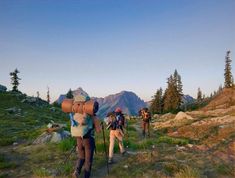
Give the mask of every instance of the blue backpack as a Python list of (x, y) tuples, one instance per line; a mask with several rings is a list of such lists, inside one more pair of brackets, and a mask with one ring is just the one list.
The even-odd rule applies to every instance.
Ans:
[(109, 128), (112, 130), (120, 129), (124, 129), (123, 128), (125, 121), (125, 119), (122, 113), (119, 113), (114, 112), (110, 113), (108, 117), (110, 118), (109, 124)]

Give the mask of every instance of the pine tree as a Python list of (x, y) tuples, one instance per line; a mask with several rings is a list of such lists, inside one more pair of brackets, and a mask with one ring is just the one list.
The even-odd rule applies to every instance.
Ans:
[(197, 102), (200, 102), (198, 103), (202, 102), (202, 92), (200, 88), (198, 88), (197, 97)]
[(217, 92), (220, 93), (221, 93), (223, 89), (222, 85), (220, 85)]
[(39, 91), (37, 91), (37, 98), (41, 97), (40, 96)]
[(11, 84), (13, 85), (12, 90), (13, 91), (18, 91), (18, 87), (20, 83), (19, 84), (19, 80), (22, 80), (18, 77), (18, 73), (20, 73), (17, 68), (14, 70), (15, 71), (10, 73), (11, 79)]
[(70, 88), (66, 95), (66, 98), (71, 99), (73, 99), (73, 94), (71, 89)]
[(181, 77), (178, 73), (177, 70), (175, 70), (174, 75), (174, 84), (177, 90), (176, 99), (177, 103), (176, 108), (179, 109), (182, 103), (183, 89), (182, 80), (181, 82)]
[(47, 87), (47, 102), (50, 103), (50, 96), (49, 87)]
[(229, 88), (233, 86), (233, 77), (231, 71), (231, 65), (232, 59), (231, 61), (229, 54), (230, 56), (230, 51), (227, 51), (227, 53), (225, 59), (225, 71), (224, 75), (225, 79), (224, 86), (225, 84), (225, 88)]
[(163, 110), (163, 96), (162, 92), (163, 92), (162, 88), (161, 88), (157, 90), (156, 94), (155, 94), (150, 107), (150, 111), (153, 113), (156, 113), (161, 114)]
[(175, 85), (175, 81), (173, 76), (171, 75), (168, 79), (167, 84), (168, 84), (167, 88), (165, 92), (164, 105), (164, 111), (166, 111), (167, 112), (176, 110), (178, 106), (178, 99), (177, 86)]

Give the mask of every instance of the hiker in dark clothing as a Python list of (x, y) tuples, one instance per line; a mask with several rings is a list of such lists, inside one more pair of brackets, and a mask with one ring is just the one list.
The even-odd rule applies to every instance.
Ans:
[(148, 130), (148, 137), (150, 137), (150, 125), (151, 115), (148, 109), (149, 108), (142, 108), (139, 112), (140, 117), (141, 115), (142, 120), (141, 124), (142, 130), (142, 134), (145, 139), (146, 133)]
[[(82, 168), (84, 165), (84, 176), (85, 178), (89, 178), (91, 173), (91, 169), (93, 160), (93, 156), (95, 148), (95, 146), (94, 131), (99, 132), (101, 131), (99, 127), (97, 127), (98, 118), (94, 115), (90, 115), (86, 113), (75, 113), (74, 116), (74, 121), (78, 124), (75, 126), (71, 126), (71, 132), (72, 136), (76, 138), (77, 144), (78, 158), (75, 170), (73, 174), (73, 178), (78, 178), (81, 173)], [(85, 102), (89, 100), (90, 100), (89, 96), (79, 95), (74, 98), (74, 102)]]

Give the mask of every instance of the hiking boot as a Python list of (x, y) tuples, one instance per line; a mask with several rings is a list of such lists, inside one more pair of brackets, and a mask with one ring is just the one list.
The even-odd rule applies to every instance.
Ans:
[(86, 171), (86, 169), (84, 175), (85, 178), (89, 178), (90, 176), (90, 171)]
[(111, 158), (108, 159), (108, 164), (112, 164), (113, 163), (113, 159)]
[(125, 151), (121, 153), (122, 155), (123, 156), (127, 155), (127, 151)]

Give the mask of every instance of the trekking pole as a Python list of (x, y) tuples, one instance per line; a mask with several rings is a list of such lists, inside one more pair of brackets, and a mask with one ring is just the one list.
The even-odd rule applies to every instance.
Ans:
[(61, 169), (59, 169), (63, 166), (61, 165), (65, 165), (69, 159), (69, 158), (76, 149), (76, 146), (78, 145), (75, 144), (72, 149), (71, 149), (69, 153), (65, 158), (63, 162), (59, 165), (56, 172), (58, 173), (56, 174), (60, 173), (59, 174), (61, 173)]
[(148, 127), (148, 133), (150, 139), (150, 122), (149, 120)]
[(105, 135), (104, 131), (104, 127), (103, 122), (101, 122), (103, 135), (104, 147), (104, 149), (106, 157), (107, 173), (109, 176), (109, 170), (108, 157), (106, 146)]
[(67, 156), (63, 163), (64, 165), (68, 160), (69, 158), (76, 149), (76, 146), (78, 145), (75, 144), (72, 149), (71, 149), (69, 154)]
[(128, 148), (129, 144), (129, 139), (128, 126), (129, 125), (127, 119), (126, 122), (127, 128), (126, 126), (127, 130), (126, 129), (127, 133), (127, 143), (126, 148)]

